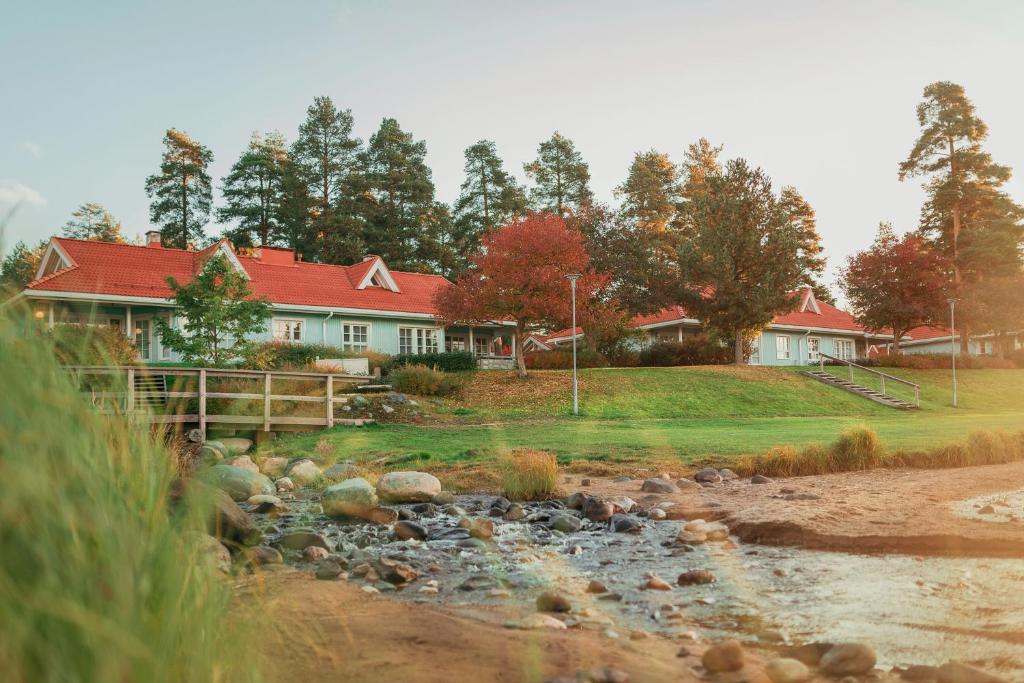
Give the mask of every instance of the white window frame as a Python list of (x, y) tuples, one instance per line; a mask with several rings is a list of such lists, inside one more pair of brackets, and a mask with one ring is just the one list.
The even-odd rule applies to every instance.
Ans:
[[(460, 334), (451, 335), (446, 333), (445, 338), (445, 348), (446, 352), (462, 352), (466, 350), (468, 343), (466, 335)], [(457, 344), (459, 348), (455, 348)]]
[[(791, 350), (792, 344), (791, 335), (782, 335), (778, 334), (775, 336), (776, 346), (776, 352), (777, 360), (790, 360), (792, 356)], [(785, 345), (781, 344), (782, 340), (785, 340)]]
[[(347, 351), (360, 352), (368, 351), (370, 348), (370, 342), (372, 331), (372, 324), (368, 321), (344, 320), (342, 323), (342, 348)], [(365, 342), (361, 343), (355, 343), (351, 338), (351, 329), (355, 327), (365, 327)]]
[(751, 344), (751, 352), (748, 361), (748, 365), (760, 365), (761, 361), (761, 353), (762, 335), (758, 333)]
[[(133, 327), (141, 330), (140, 326), (145, 323), (145, 331), (137, 333), (134, 328), (131, 332), (131, 338), (138, 351), (140, 360), (151, 361), (155, 355), (155, 341), (154, 328), (151, 316), (135, 316), (133, 319)], [(145, 334), (145, 345), (140, 344)]]
[[(807, 348), (808, 362), (813, 363), (819, 362), (821, 358), (821, 338), (808, 336), (807, 339)], [(815, 348), (812, 353), (811, 342), (815, 342)]]
[[(435, 326), (412, 326), (404, 325), (398, 327), (399, 347), (399, 353), (403, 354), (407, 353), (412, 354), (435, 353), (439, 351), (440, 347), (440, 333), (441, 329)], [(409, 332), (409, 338), (408, 350), (403, 350), (403, 332)], [(432, 336), (427, 333), (432, 333), (433, 348), (429, 348), (428, 342)]]
[[(276, 342), (291, 343), (302, 343), (304, 339), (305, 320), (298, 318), (272, 317), (271, 330), (272, 340)], [(279, 334), (278, 324), (291, 324), (285, 336)]]
[(843, 360), (851, 360), (855, 359), (856, 351), (855, 341), (846, 339), (834, 339), (833, 344), (836, 357)]

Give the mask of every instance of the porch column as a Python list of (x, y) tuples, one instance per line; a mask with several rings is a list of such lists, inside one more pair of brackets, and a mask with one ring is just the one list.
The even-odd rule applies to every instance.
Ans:
[(469, 327), (469, 350), (474, 356), (476, 355), (475, 350), (474, 337), (472, 324)]
[(51, 330), (54, 326), (55, 322), (55, 317), (54, 304), (51, 300), (48, 304), (48, 326)]
[(511, 335), (511, 349), (512, 357), (515, 358), (516, 356), (516, 340), (517, 336), (514, 330)]
[(683, 342), (683, 328), (681, 323), (678, 327), (678, 342), (681, 343)]
[(132, 307), (129, 305), (125, 305), (125, 333), (129, 340), (134, 341), (134, 328), (132, 318)]

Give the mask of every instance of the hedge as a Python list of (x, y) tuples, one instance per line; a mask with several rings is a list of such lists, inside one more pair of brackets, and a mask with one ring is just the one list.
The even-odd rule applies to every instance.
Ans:
[(411, 354), (399, 354), (392, 359), (391, 367), (398, 368), (405, 366), (420, 365), (446, 372), (456, 372), (476, 370), (476, 360), (472, 353), (467, 351), (457, 351), (455, 352), (446, 352)]

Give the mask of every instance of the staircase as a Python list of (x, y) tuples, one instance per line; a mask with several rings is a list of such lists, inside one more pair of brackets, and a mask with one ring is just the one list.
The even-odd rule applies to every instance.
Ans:
[(838, 377), (822, 370), (806, 371), (804, 374), (824, 383), (853, 393), (891, 408), (902, 410), (910, 410), (918, 407), (911, 403)]
[(144, 372), (136, 372), (134, 376), (134, 387), (135, 405), (132, 409), (165, 407), (167, 403), (166, 377), (162, 374), (151, 375)]

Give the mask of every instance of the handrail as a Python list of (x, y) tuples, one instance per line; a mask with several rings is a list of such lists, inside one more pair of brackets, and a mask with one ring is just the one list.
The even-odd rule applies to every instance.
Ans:
[(200, 371), (204, 371), (209, 375), (215, 375), (229, 377), (254, 378), (261, 378), (268, 374), (272, 374), (277, 377), (299, 377), (323, 379), (328, 376), (337, 378), (363, 380), (375, 378), (373, 374), (359, 375), (323, 372), (324, 373), (312, 372), (269, 370), (255, 370), (220, 368), (165, 366), (70, 366), (63, 366), (64, 370), (97, 374), (119, 374), (131, 368), (138, 372), (146, 374), (157, 374), (187, 376), (198, 376)]
[(881, 379), (881, 390), (883, 395), (887, 395), (885, 388), (885, 380), (889, 379), (898, 383), (913, 387), (915, 396), (915, 405), (920, 408), (920, 385), (908, 380), (855, 363), (846, 359), (840, 358), (823, 353), (819, 353), (819, 366), (824, 372), (824, 360), (827, 359), (846, 365), (849, 369), (851, 384), (853, 381), (853, 368), (857, 368), (871, 374), (878, 375)]

